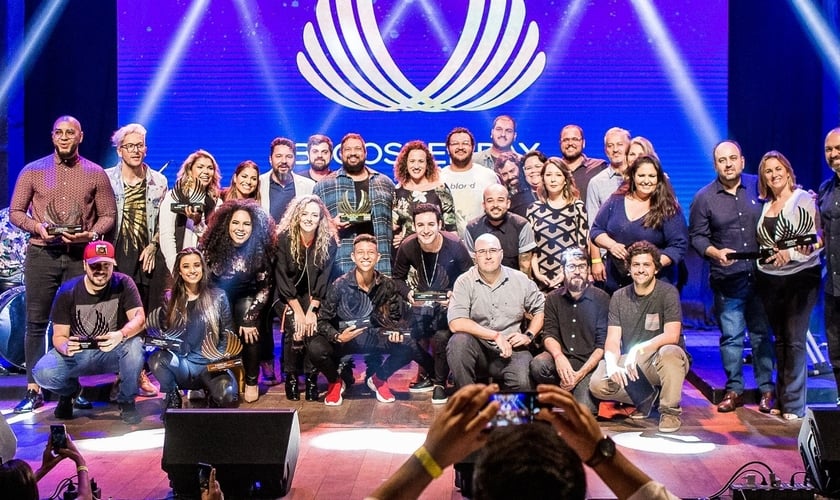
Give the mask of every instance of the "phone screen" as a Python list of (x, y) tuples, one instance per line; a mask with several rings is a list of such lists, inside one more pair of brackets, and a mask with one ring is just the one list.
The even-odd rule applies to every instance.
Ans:
[(199, 486), (201, 490), (209, 490), (209, 480), (212, 466), (208, 464), (198, 462), (198, 476)]
[(50, 427), (50, 436), (52, 448), (56, 450), (62, 449), (67, 447), (66, 429), (64, 424), (52, 424)]
[(489, 423), (487, 427), (498, 427), (524, 424), (533, 422), (536, 415), (542, 406), (537, 400), (537, 392), (501, 392), (492, 395), (489, 401), (500, 401), (500, 406), (499, 411)]

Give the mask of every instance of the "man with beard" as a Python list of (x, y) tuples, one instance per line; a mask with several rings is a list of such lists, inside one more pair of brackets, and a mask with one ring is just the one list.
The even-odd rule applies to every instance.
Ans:
[(768, 318), (756, 289), (756, 263), (754, 259), (730, 260), (729, 255), (735, 252), (757, 252), (759, 248), (756, 231), (763, 204), (758, 197), (758, 176), (742, 173), (746, 162), (736, 141), (726, 140), (716, 145), (713, 151), (714, 166), (717, 176), (715, 180), (696, 193), (691, 205), (689, 220), (689, 231), (692, 247), (710, 262), (709, 280), (714, 296), (714, 309), (720, 330), (720, 347), (723, 368), (727, 378), (725, 396), (716, 409), (720, 412), (730, 412), (743, 405), (744, 380), (743, 369), (745, 328), (749, 333), (755, 380), (760, 392), (759, 411), (769, 413), (775, 406), (775, 388), (773, 382), (774, 348)]
[(607, 163), (604, 159), (589, 158), (583, 153), (585, 146), (584, 132), (580, 126), (575, 124), (569, 124), (562, 128), (559, 141), (560, 145), (561, 158), (563, 162), (569, 169), (572, 173), (575, 184), (584, 199), (587, 193), (588, 185), (591, 179), (607, 167)]
[[(611, 298), (604, 356), (591, 378), (590, 390), (595, 398), (637, 405), (631, 419), (646, 419), (656, 398), (656, 387), (661, 387), (658, 410), (660, 415), (659, 431), (663, 433), (676, 432), (680, 427), (682, 385), (690, 366), (681, 329), (682, 316), (679, 293), (675, 287), (654, 277), (661, 267), (659, 249), (652, 243), (642, 240), (627, 247), (627, 264), (633, 283), (616, 291)], [(644, 408), (630, 393), (638, 394), (641, 383), (650, 389)]]
[[(614, 126), (606, 132), (604, 140), (605, 152), (609, 160), (609, 167), (592, 177), (587, 187), (586, 196), (586, 209), (589, 225), (591, 229), (600, 207), (619, 187), (624, 181), (624, 173), (627, 167), (626, 157), (631, 138), (629, 131)], [(592, 265), (591, 274), (596, 281), (606, 281), (606, 269), (602, 261), (602, 252), (594, 243), (590, 243), (589, 250)]]
[(295, 161), (295, 144), (290, 138), (278, 137), (271, 142), (270, 149), (269, 163), (272, 170), (260, 176), (260, 197), (262, 206), (272, 217), (276, 221), (280, 221), (290, 201), (297, 196), (311, 194), (315, 184), (313, 180), (293, 173)]
[(477, 164), (492, 170), (499, 157), (504, 154), (512, 156), (519, 162), (521, 156), (513, 151), (512, 144), (516, 137), (516, 127), (514, 119), (507, 115), (500, 115), (494, 119), (490, 134), (492, 146), (489, 148), (474, 154), (472, 161)]
[[(84, 272), (81, 262), (85, 244), (98, 239), (114, 227), (116, 212), (115, 197), (108, 178), (102, 167), (80, 156), (77, 150), (84, 137), (79, 121), (71, 116), (62, 116), (55, 121), (51, 134), (55, 152), (25, 166), (18, 177), (10, 204), (9, 218), (12, 223), (31, 234), (25, 265), (25, 285), (27, 306), (25, 352), (27, 371), (27, 394), (14, 409), (15, 413), (30, 412), (43, 405), (43, 397), (31, 371), (45, 351), (45, 333), (54, 296), (61, 283)], [(90, 408), (90, 403), (79, 399), (77, 405)]]
[[(168, 274), (163, 254), (158, 251), (159, 238), (158, 223), (159, 210), (167, 191), (167, 179), (144, 162), (147, 153), (146, 130), (141, 124), (133, 123), (116, 130), (111, 139), (121, 161), (115, 166), (105, 170), (115, 194), (117, 207), (117, 215), (112, 239), (115, 243), (117, 267), (122, 273), (131, 277), (138, 289), (144, 310), (151, 310), (161, 305)], [(139, 394), (145, 397), (155, 397), (159, 391), (150, 381), (145, 372), (141, 372), (139, 383)], [(114, 383), (112, 395), (116, 397), (118, 381)]]
[(474, 255), (474, 243), (480, 235), (488, 233), (495, 235), (500, 241), (504, 254), (502, 264), (513, 269), (517, 269), (530, 276), (532, 250), (536, 247), (534, 231), (527, 219), (516, 214), (509, 212), (510, 201), (507, 189), (501, 185), (491, 185), (484, 190), (483, 201), (484, 215), (471, 220), (462, 237), (470, 253)]
[[(529, 347), (534, 337), (543, 327), (545, 299), (535, 283), (520, 271), (502, 265), (503, 250), (498, 238), (491, 234), (482, 234), (475, 242), (475, 265), (456, 280), (447, 314), (450, 329), (453, 333), (447, 346), (447, 357), (457, 389), (473, 383), (480, 377), (489, 376), (505, 390), (518, 391), (530, 391), (533, 385), (530, 378), (529, 365), (532, 358)], [(527, 319), (528, 325), (524, 333), (520, 329)]]
[(520, 168), (520, 160), (511, 152), (503, 154), (496, 158), (495, 162), (494, 169), (502, 183), (508, 190), (510, 201), (510, 211), (525, 218), (528, 208), (536, 199), (525, 179)]
[[(826, 269), (824, 317), (829, 358), (831, 363), (837, 387), (840, 387), (840, 188), (840, 127), (833, 129), (826, 135), (824, 145), (825, 158), (828, 165), (835, 174), (822, 183), (819, 189), (818, 204), (823, 232), (823, 240), (826, 246)], [(836, 403), (840, 407), (840, 397)]]
[(456, 228), (459, 235), (464, 234), (468, 222), (482, 214), (481, 196), (485, 188), (493, 184), (498, 184), (499, 180), (491, 168), (483, 168), (473, 162), (474, 137), (468, 129), (461, 127), (457, 127), (448, 134), (446, 142), (451, 164), (441, 170), (441, 179), (449, 188), (452, 194), (456, 218)]
[(301, 174), (302, 176), (310, 179), (317, 183), (325, 178), (331, 173), (330, 164), (332, 160), (333, 144), (331, 140), (328, 136), (321, 134), (310, 135), (307, 145), (309, 167), (307, 171)]
[(587, 254), (580, 248), (570, 248), (563, 252), (560, 260), (564, 273), (564, 286), (550, 293), (546, 298), (544, 326), (542, 336), (544, 351), (533, 359), (530, 366), (531, 374), (537, 384), (556, 384), (565, 390), (573, 393), (576, 400), (587, 408), (594, 415), (598, 414), (599, 403), (588, 390), (592, 373), (603, 356), (610, 297), (606, 292), (590, 285)]
[(340, 243), (333, 266), (332, 274), (333, 278), (349, 272), (354, 266), (351, 256), (353, 240), (359, 234), (369, 234), (375, 237), (378, 250), (382, 258), (377, 261), (376, 268), (379, 272), (391, 276), (391, 253), (393, 233), (391, 224), (393, 199), (395, 186), (390, 178), (366, 166), (366, 146), (363, 138), (358, 133), (348, 133), (341, 141), (342, 167), (315, 185), (313, 193), (321, 198), (334, 220), (339, 230)]
[[(421, 203), (414, 206), (413, 215), (415, 233), (406, 238), (398, 249), (393, 274), (394, 279), (412, 306), (412, 334), (419, 343), (432, 338), (432, 357), (423, 349), (418, 350), (415, 360), (425, 373), (418, 381), (409, 387), (410, 392), (424, 392), (432, 390), (432, 404), (444, 404), (448, 400), (445, 391), (449, 368), (446, 358), (446, 347), (451, 334), (448, 327), (446, 313), (455, 280), (472, 266), (471, 257), (461, 241), (454, 234), (441, 232), (443, 222), (440, 210), (435, 204)], [(424, 292), (443, 292), (447, 298), (439, 300), (420, 298)]]
[(51, 312), (53, 327), (53, 348), (38, 361), (33, 370), (34, 377), (39, 385), (60, 395), (54, 414), (57, 419), (73, 419), (73, 396), (80, 391), (79, 376), (119, 372), (122, 381), (117, 398), (123, 423), (136, 424), (141, 420), (134, 401), (138, 391), (137, 381), (144, 362), (143, 342), (139, 334), (145, 328), (145, 313), (136, 287), (130, 277), (113, 270), (116, 263), (114, 247), (106, 241), (93, 241), (84, 248), (84, 275), (73, 278), (63, 284), (57, 293)]

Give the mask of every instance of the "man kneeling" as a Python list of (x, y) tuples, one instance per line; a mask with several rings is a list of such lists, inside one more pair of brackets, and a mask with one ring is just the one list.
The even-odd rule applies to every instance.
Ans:
[(604, 357), (590, 380), (590, 390), (597, 399), (612, 400), (636, 405), (636, 410), (630, 417), (636, 419), (647, 418), (656, 399), (656, 386), (661, 386), (659, 409), (660, 417), (659, 432), (676, 432), (680, 427), (682, 385), (689, 366), (681, 330), (681, 308), (679, 294), (675, 287), (655, 278), (656, 273), (661, 267), (659, 249), (647, 241), (639, 241), (627, 248), (627, 263), (633, 283), (616, 291), (610, 302), (607, 334)]
[(54, 414), (57, 419), (69, 419), (73, 417), (73, 398), (79, 394), (81, 387), (78, 380), (80, 376), (118, 372), (122, 381), (117, 399), (123, 422), (130, 424), (140, 423), (141, 418), (134, 403), (138, 390), (137, 381), (144, 362), (142, 339), (138, 335), (144, 328), (145, 316), (138, 290), (130, 277), (113, 270), (115, 263), (115, 248), (106, 241), (92, 241), (84, 250), (84, 275), (68, 280), (59, 288), (51, 310), (51, 319), (53, 323), (53, 348), (34, 366), (33, 375), (38, 385), (60, 395)]

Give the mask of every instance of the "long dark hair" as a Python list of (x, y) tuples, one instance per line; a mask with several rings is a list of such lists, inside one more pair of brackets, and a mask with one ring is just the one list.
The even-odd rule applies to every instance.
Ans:
[(0, 465), (0, 491), (3, 491), (6, 498), (11, 498), (23, 500), (38, 500), (39, 494), (36, 479), (31, 467), (25, 461), (18, 459), (13, 459), (1, 464)]
[(627, 171), (628, 193), (633, 195), (637, 190), (634, 178), (635, 174), (642, 165), (648, 164), (653, 166), (657, 175), (657, 185), (650, 198), (650, 211), (644, 216), (643, 226), (647, 228), (661, 228), (665, 221), (678, 213), (680, 208), (672, 187), (662, 168), (660, 161), (655, 155), (645, 155), (637, 158)]
[[(275, 251), (275, 224), (262, 207), (253, 199), (234, 199), (226, 202), (216, 209), (210, 217), (207, 228), (201, 238), (200, 245), (206, 259), (208, 267), (216, 274), (220, 275), (225, 267), (230, 265), (237, 254), (242, 254), (254, 269), (268, 269), (271, 265), (271, 258)], [(234, 213), (241, 210), (248, 213), (251, 219), (252, 233), (246, 242), (240, 248), (235, 246), (229, 234), (229, 226)]]
[(214, 334), (219, 334), (218, 313), (215, 302), (214, 295), (210, 293), (211, 287), (209, 279), (209, 269), (206, 261), (200, 250), (194, 247), (181, 249), (176, 256), (173, 273), (173, 283), (171, 288), (167, 290), (164, 297), (166, 305), (165, 327), (169, 328), (186, 324), (188, 295), (186, 285), (180, 272), (180, 264), (184, 257), (191, 255), (199, 255), (202, 269), (202, 276), (198, 284), (197, 312), (202, 315), (205, 323)]

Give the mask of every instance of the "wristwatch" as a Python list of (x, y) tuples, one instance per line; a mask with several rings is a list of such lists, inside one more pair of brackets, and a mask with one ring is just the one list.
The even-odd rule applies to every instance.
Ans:
[(533, 340), (535, 336), (535, 334), (528, 330), (527, 329), (524, 333), (525, 336), (528, 337), (529, 340)]
[(585, 464), (590, 467), (595, 467), (603, 462), (613, 458), (616, 451), (616, 446), (614, 441), (610, 437), (605, 436), (596, 443), (596, 447), (592, 457), (585, 461)]
[(91, 231), (91, 241), (96, 241), (100, 239), (100, 235), (96, 232), (95, 231)]

